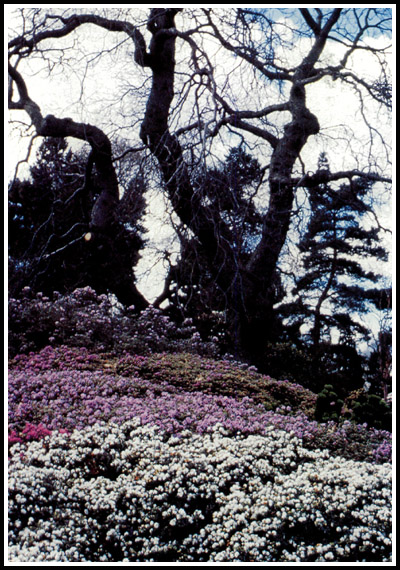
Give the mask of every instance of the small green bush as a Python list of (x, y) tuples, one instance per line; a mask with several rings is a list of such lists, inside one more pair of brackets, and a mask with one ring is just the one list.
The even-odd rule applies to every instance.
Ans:
[(323, 390), (318, 394), (316, 403), (315, 418), (318, 421), (333, 421), (337, 422), (345, 420), (349, 420), (355, 424), (366, 424), (370, 428), (374, 428), (384, 430), (391, 431), (392, 427), (392, 416), (390, 407), (385, 403), (383, 399), (374, 394), (370, 394), (363, 389), (353, 390), (344, 401), (339, 398), (334, 388), (331, 384), (326, 384)]
[(358, 424), (366, 423), (370, 427), (391, 431), (392, 425), (392, 416), (390, 407), (378, 395), (372, 394), (362, 391), (358, 399), (353, 401), (351, 417), (351, 420)]
[(316, 402), (315, 415), (316, 420), (325, 422), (330, 420), (335, 421), (339, 421), (342, 413), (344, 401), (340, 399), (334, 388), (331, 384), (326, 384), (321, 392), (318, 394)]

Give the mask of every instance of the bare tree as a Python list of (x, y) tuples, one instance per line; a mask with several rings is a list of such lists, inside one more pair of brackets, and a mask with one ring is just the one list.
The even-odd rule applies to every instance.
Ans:
[[(195, 235), (213, 270), (216, 282), (226, 296), (228, 310), (244, 344), (250, 347), (264, 342), (272, 312), (278, 262), (290, 227), (296, 193), (301, 188), (310, 188), (322, 183), (360, 180), (390, 184), (387, 159), (391, 157), (375, 113), (379, 106), (381, 119), (390, 107), (390, 74), (387, 65), (391, 16), (390, 10), (382, 8), (273, 10), (255, 9), (210, 9), (154, 8), (145, 13), (133, 9), (83, 12), (83, 11), (34, 10), (21, 12), (21, 29), (9, 40), (9, 104), (11, 110), (23, 110), (29, 115), (37, 135), (73, 137), (89, 142), (92, 150), (91, 157), (102, 181), (102, 189), (93, 210), (91, 223), (94, 232), (111, 228), (119, 198), (110, 138), (97, 126), (51, 115), (43, 116), (39, 104), (30, 97), (25, 63), (32, 57), (44, 56), (45, 47), (57, 48), (57, 42), (69, 36), (84, 43), (84, 29), (95, 26), (116, 37), (112, 50), (124, 59), (125, 66), (133, 65), (144, 73), (140, 91), (147, 98), (139, 128), (137, 115), (133, 124), (142, 144), (156, 160), (162, 174), (164, 188), (181, 223)], [(255, 149), (264, 159), (266, 197), (262, 206), (263, 218), (260, 238), (249, 259), (243, 264), (232, 247), (229, 228), (196, 188), (191, 174), (195, 165), (199, 168), (218, 157), (218, 147), (239, 140)], [(351, 166), (323, 173), (307, 170), (302, 154), (312, 137), (321, 141), (325, 134), (319, 118), (311, 108), (308, 96), (318, 84), (333, 86), (339, 84), (359, 98), (360, 115), (369, 136), (369, 146), (346, 162)], [(378, 71), (372, 78), (356, 65), (358, 53), (374, 58)], [(352, 149), (350, 125), (338, 125), (335, 138), (347, 138)], [(134, 45), (130, 62), (121, 47)], [(101, 59), (104, 51), (99, 45), (96, 58)], [(138, 88), (132, 89), (133, 96), (137, 98)], [(90, 46), (92, 56), (97, 48)]]

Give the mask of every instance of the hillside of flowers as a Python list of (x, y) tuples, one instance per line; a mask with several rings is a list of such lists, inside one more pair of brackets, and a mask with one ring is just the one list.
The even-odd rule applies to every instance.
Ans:
[(16, 562), (385, 562), (391, 561), (391, 433), (348, 420), (319, 422), (314, 417), (317, 395), (295, 383), (270, 378), (251, 367), (218, 353), (217, 339), (202, 340), (190, 322), (179, 328), (152, 307), (138, 317), (115, 310), (108, 298), (86, 288), (65, 297), (48, 298), (25, 291), (25, 299), (10, 300), (9, 419), (9, 561)]

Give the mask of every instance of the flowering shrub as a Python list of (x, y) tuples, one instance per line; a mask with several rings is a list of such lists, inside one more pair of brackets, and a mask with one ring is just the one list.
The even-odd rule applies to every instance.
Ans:
[[(382, 463), (391, 459), (391, 436), (387, 431), (373, 430), (346, 422), (340, 428), (333, 422), (318, 424), (302, 412), (302, 403), (307, 408), (315, 396), (299, 386), (280, 383), (251, 371), (241, 369), (226, 361), (216, 361), (189, 354), (139, 356), (133, 355), (109, 358), (105, 355), (92, 355), (84, 348), (47, 347), (39, 353), (18, 356), (12, 361), (9, 376), (9, 408), (10, 446), (23, 437), (26, 424), (41, 425), (48, 430), (83, 428), (101, 421), (123, 422), (137, 417), (144, 423), (157, 425), (167, 432), (176, 434), (186, 429), (201, 433), (209, 431), (218, 423), (237, 432), (257, 434), (263, 433), (266, 427), (272, 425), (281, 430), (292, 432), (301, 439), (307, 448), (329, 448), (333, 454), (355, 459)], [(280, 385), (285, 386), (285, 394), (292, 394), (293, 407), (282, 405), (270, 395), (269, 390), (281, 390)]]
[(56, 291), (53, 295), (53, 300), (38, 293), (32, 298), (30, 289), (26, 286), (22, 299), (9, 299), (9, 342), (10, 356), (40, 349), (47, 345), (63, 345), (83, 347), (100, 351), (113, 350), (119, 353), (126, 350), (140, 354), (164, 351), (190, 352), (215, 356), (219, 350), (213, 340), (203, 341), (199, 334), (189, 321), (178, 327), (159, 310), (151, 306), (137, 315), (133, 311), (133, 307), (126, 309), (113, 304), (111, 298), (106, 295), (97, 295), (95, 291), (89, 287), (77, 289), (69, 295), (63, 296)]
[(92, 370), (101, 369), (104, 365), (105, 356), (101, 354), (94, 354), (84, 347), (73, 347), (63, 346), (57, 347), (47, 346), (38, 352), (31, 352), (27, 354), (19, 354), (9, 361), (10, 370), (26, 370), (32, 372), (38, 372), (50, 370), (66, 370), (70, 369), (81, 370)]
[(298, 385), (265, 377), (250, 367), (227, 360), (214, 360), (187, 353), (171, 354), (94, 353), (83, 346), (47, 346), (39, 352), (17, 355), (9, 364), (9, 561), (116, 562), (164, 561), (247, 562), (389, 561), (391, 549), (390, 518), (390, 481), (391, 433), (348, 422), (320, 424), (311, 418), (317, 396)]
[(52, 434), (39, 442), (17, 443), (12, 447), (9, 468), (9, 561), (14, 562), (158, 562), (352, 562), (386, 562), (391, 560), (391, 469), (389, 464), (375, 465), (328, 457), (327, 451), (307, 451), (297, 437), (270, 426), (264, 434), (252, 435), (237, 433), (216, 424), (208, 433), (197, 434), (185, 429), (178, 439), (153, 425), (141, 426), (139, 418), (122, 423), (98, 424), (70, 434)]
[(327, 449), (332, 456), (339, 456), (358, 461), (370, 461), (378, 463), (390, 462), (392, 457), (392, 434), (388, 431), (369, 428), (367, 424), (358, 425), (347, 420), (338, 425), (334, 420), (323, 423), (309, 420), (304, 414), (288, 415), (286, 410), (282, 409), (277, 413), (271, 414), (270, 422), (277, 427), (293, 433), (303, 441), (303, 445), (310, 449)]
[(160, 425), (168, 432), (175, 433), (189, 427), (199, 432), (206, 431), (219, 421), (233, 429), (253, 433), (264, 429), (265, 419), (264, 407), (256, 407), (248, 397), (240, 400), (231, 397), (207, 395), (201, 392), (180, 392), (177, 388), (164, 383), (156, 383), (136, 378), (117, 377), (96, 372), (63, 371), (44, 374), (36, 374), (32, 378), (23, 373), (12, 375), (10, 381), (9, 427), (14, 430), (20, 430), (26, 421), (30, 423), (42, 423), (50, 429), (71, 428), (82, 428), (102, 420), (122, 422), (138, 416), (143, 423), (150, 423)]
[[(317, 395), (295, 383), (260, 375), (255, 368), (226, 357), (215, 361), (218, 350), (215, 340), (204, 342), (188, 319), (180, 328), (152, 306), (138, 315), (114, 305), (110, 298), (87, 287), (64, 297), (55, 292), (53, 300), (25, 289), (23, 300), (10, 299), (10, 360), (9, 386), (9, 559), (13, 562), (122, 562), (158, 561), (189, 562), (323, 562), (330, 561), (385, 562), (391, 559), (390, 508), (391, 433), (346, 421), (334, 422), (328, 414), (323, 424), (314, 420)], [(370, 413), (370, 400), (363, 407)]]

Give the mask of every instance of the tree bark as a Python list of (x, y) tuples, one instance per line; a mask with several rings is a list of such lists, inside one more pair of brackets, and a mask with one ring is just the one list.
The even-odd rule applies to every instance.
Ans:
[(214, 213), (201, 203), (192, 186), (178, 139), (168, 129), (168, 118), (174, 94), (175, 50), (176, 34), (172, 31), (175, 13), (167, 9), (151, 13), (149, 22), (156, 21), (156, 26), (148, 26), (153, 35), (148, 60), (152, 73), (152, 87), (140, 133), (143, 141), (150, 149), (160, 164), (168, 194), (175, 210), (182, 222), (192, 229), (199, 240), (215, 272), (217, 282), (226, 294), (233, 323), (240, 338), (250, 346), (265, 340), (265, 334), (260, 334), (262, 327), (267, 331), (266, 321), (270, 318), (275, 297), (273, 293), (276, 267), (289, 228), (294, 194), (294, 185), (291, 180), (293, 166), (309, 136), (319, 131), (318, 119), (306, 108), (305, 89), (302, 82), (307, 75), (310, 64), (308, 59), (295, 79), (287, 107), (292, 112), (292, 120), (285, 128), (283, 137), (279, 140), (274, 138), (274, 148), (269, 173), (270, 195), (270, 204), (264, 220), (261, 242), (246, 267), (241, 266), (229, 243), (229, 232), (220, 220), (216, 221)]
[(153, 35), (147, 60), (152, 71), (152, 86), (140, 132), (141, 138), (157, 159), (163, 175), (165, 187), (174, 209), (182, 222), (193, 231), (199, 240), (210, 262), (211, 267), (217, 267), (221, 286), (226, 290), (232, 284), (231, 273), (226, 270), (233, 263), (229, 240), (229, 233), (220, 220), (216, 220), (217, 212), (213, 212), (202, 203), (200, 197), (194, 190), (184, 159), (182, 149), (177, 136), (170, 132), (168, 124), (171, 104), (174, 96), (175, 50), (176, 35), (173, 30), (175, 13), (179, 10), (171, 9), (153, 9), (150, 15), (148, 28)]

